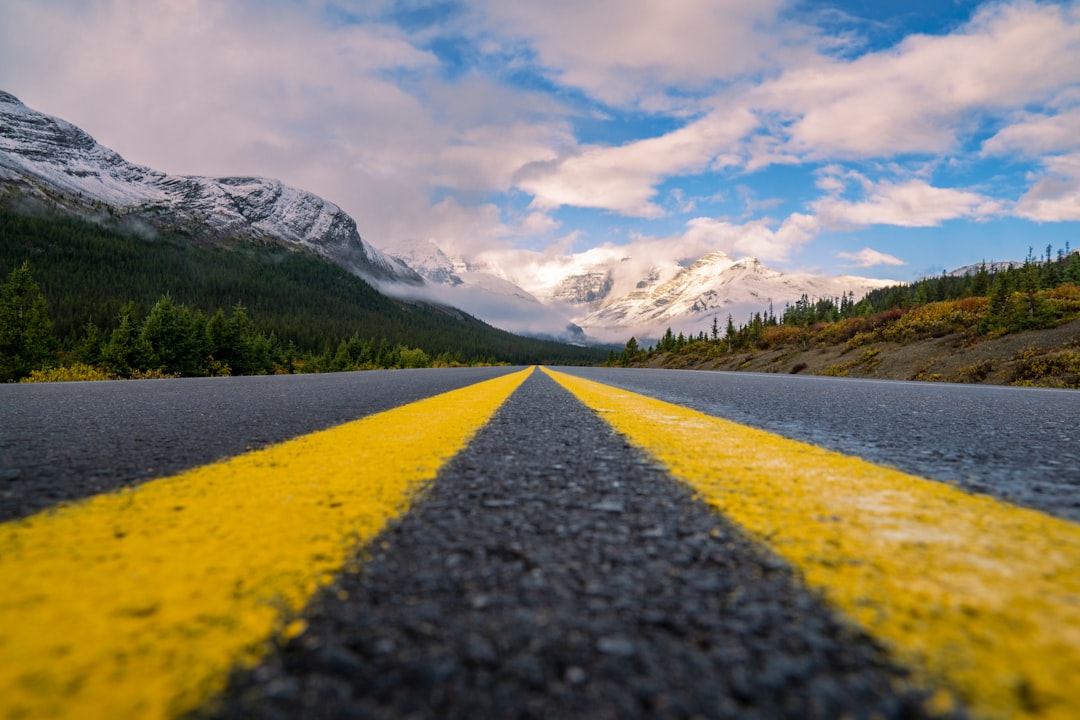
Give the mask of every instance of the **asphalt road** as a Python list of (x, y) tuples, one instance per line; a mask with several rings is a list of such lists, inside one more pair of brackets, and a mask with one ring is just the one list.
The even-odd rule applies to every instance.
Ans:
[[(463, 452), (442, 468), (422, 498), (313, 598), (293, 631), (279, 638), (259, 666), (234, 673), (224, 696), (195, 713), (201, 717), (762, 717), (912, 717), (965, 715), (964, 703), (938, 702), (877, 641), (841, 617), (783, 560), (701, 501), (549, 378), (536, 372), (515, 392)], [(19, 518), (54, 504), (145, 481), (511, 372), (514, 368), (353, 373), (315, 376), (0, 386), (0, 520)], [(1074, 522), (1080, 521), (1080, 447), (1073, 435), (1080, 419), (1080, 394), (1072, 392), (719, 373), (563, 367), (563, 371), (1045, 511)]]
[(747, 373), (603, 368), (560, 368), (563, 372), (626, 389), (898, 469), (1080, 522), (1080, 391)]
[[(261, 377), (77, 383), (0, 385), (0, 521), (22, 516), (54, 504), (150, 479), (353, 419), (509, 372), (515, 368), (479, 368)], [(568, 372), (832, 449), (1080, 522), (1080, 394), (1074, 391), (737, 373), (593, 368), (562, 368)]]
[(72, 500), (177, 472), (508, 373), (515, 368), (464, 368), (435, 370), (405, 370), (304, 375), (68, 383), (0, 384), (0, 521), (24, 516), (66, 500)]
[(461, 454), (442, 470), (426, 497), (384, 536), (383, 544), (359, 572), (342, 574), (305, 612), (309, 629), (251, 671), (236, 674), (221, 706), (206, 715), (224, 718), (822, 718), (911, 718), (928, 716), (922, 705), (926, 695), (908, 687), (908, 672), (890, 663), (873, 640), (840, 622), (785, 565), (692, 497), (688, 489), (667, 477), (546, 376), (535, 374), (511, 397)]

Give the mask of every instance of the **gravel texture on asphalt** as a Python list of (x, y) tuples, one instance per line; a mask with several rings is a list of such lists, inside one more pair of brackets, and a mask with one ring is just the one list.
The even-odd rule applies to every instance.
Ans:
[(230, 378), (191, 378), (136, 381), (0, 384), (0, 522), (22, 517), (63, 502), (111, 491), (228, 457), (515, 371), (514, 367), (406, 370)]
[(837, 619), (791, 570), (649, 462), (551, 380), (537, 373), (527, 380), (465, 450), (446, 466), (420, 502), (371, 545), (359, 566), (341, 574), (305, 611), (306, 631), (280, 641), (258, 667), (234, 673), (224, 697), (198, 715), (223, 718), (908, 718), (926, 717), (925, 694), (912, 688), (907, 671), (890, 663), (871, 639)]

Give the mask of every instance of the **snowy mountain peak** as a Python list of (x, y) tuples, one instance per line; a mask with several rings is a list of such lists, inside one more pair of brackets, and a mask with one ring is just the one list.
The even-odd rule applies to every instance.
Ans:
[(270, 179), (247, 177), (217, 178), (171, 175), (127, 162), (120, 155), (96, 142), (90, 135), (66, 121), (30, 109), (9, 93), (0, 92), (0, 197), (19, 193), (74, 212), (101, 213), (104, 205), (122, 223), (147, 225), (159, 229), (194, 235), (205, 242), (237, 238), (281, 243), (313, 252), (368, 280), (420, 284), (421, 278), (404, 264), (383, 254), (360, 237), (354, 220), (336, 205), (317, 196)]
[(398, 243), (397, 247), (390, 254), (407, 265), (427, 280), (433, 283), (454, 286), (462, 284), (462, 278), (456, 273), (464, 263), (457, 263), (448, 256), (432, 241), (416, 239)]
[(610, 269), (600, 268), (595, 270), (581, 274), (567, 276), (553, 289), (550, 295), (552, 299), (574, 305), (590, 304), (603, 301), (609, 294), (613, 287), (613, 275)]
[(804, 274), (788, 274), (770, 267), (753, 257), (734, 260), (724, 253), (710, 252), (690, 264), (674, 269), (655, 266), (633, 284), (616, 281), (616, 285), (631, 288), (588, 306), (585, 316), (574, 319), (590, 335), (610, 340), (624, 339), (633, 333), (639, 338), (659, 337), (667, 327), (692, 332), (703, 330), (713, 317), (725, 318), (729, 313), (737, 318), (747, 317), (753, 312), (795, 301), (805, 294), (812, 297), (837, 297), (852, 290), (859, 296), (872, 289), (888, 285), (891, 281), (850, 277), (834, 278)]

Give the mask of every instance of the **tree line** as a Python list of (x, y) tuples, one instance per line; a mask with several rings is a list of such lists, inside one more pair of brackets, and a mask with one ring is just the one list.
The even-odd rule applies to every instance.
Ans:
[[(175, 302), (168, 294), (160, 298), (143, 316), (131, 301), (120, 308), (112, 328), (104, 330), (89, 320), (74, 347), (63, 353), (48, 312), (48, 305), (31, 274), (28, 262), (13, 271), (0, 287), (0, 381), (15, 381), (66, 363), (84, 374), (118, 378), (243, 375), (302, 372), (321, 372), (385, 368), (445, 367), (496, 362), (493, 358), (467, 363), (458, 354), (447, 352), (434, 357), (419, 348), (391, 344), (385, 339), (361, 339), (358, 333), (338, 344), (334, 352), (307, 353), (259, 327), (240, 303), (227, 313), (220, 308), (210, 315)], [(43, 378), (74, 378), (73, 372), (44, 374)]]
[(513, 335), (454, 309), (390, 299), (361, 279), (320, 258), (273, 243), (210, 243), (166, 233), (139, 235), (67, 215), (31, 215), (0, 207), (0, 279), (27, 266), (27, 275), (18, 282), (33, 281), (46, 306), (59, 363), (81, 358), (99, 362), (121, 377), (159, 367), (164, 374), (199, 374), (269, 372), (296, 369), (323, 371), (356, 367), (401, 367), (444, 364), (560, 362), (574, 364), (599, 362), (604, 351)]

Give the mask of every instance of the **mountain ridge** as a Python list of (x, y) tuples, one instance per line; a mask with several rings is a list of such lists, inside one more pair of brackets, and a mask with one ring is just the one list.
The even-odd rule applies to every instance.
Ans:
[(92, 136), (69, 122), (29, 108), (13, 95), (0, 90), (0, 194), (25, 196), (93, 216), (105, 212), (117, 223), (137, 227), (142, 224), (154, 230), (196, 234), (201, 241), (210, 242), (236, 238), (279, 243), (316, 254), (369, 281), (419, 285), (422, 281), (414, 271), (371, 245), (360, 236), (355, 221), (337, 205), (313, 194), (267, 178), (172, 175), (128, 162), (116, 152), (99, 144)]

